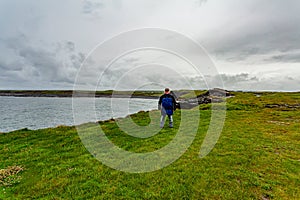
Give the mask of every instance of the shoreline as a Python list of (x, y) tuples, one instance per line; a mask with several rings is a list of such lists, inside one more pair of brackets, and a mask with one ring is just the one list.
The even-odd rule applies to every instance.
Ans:
[(73, 127), (80, 126), (85, 124), (94, 123), (100, 123), (109, 122), (113, 120), (114, 121), (116, 120), (125, 118), (132, 115), (135, 115), (141, 112), (148, 112), (155, 111), (155, 109), (151, 109), (153, 110), (140, 110), (134, 113), (132, 113), (128, 115), (122, 117), (112, 118), (105, 119), (96, 121), (92, 121), (84, 122), (80, 124), (59, 124), (55, 126), (43, 127), (35, 129), (31, 129), (27, 127), (25, 127), (13, 130), (6, 132), (4, 132), (0, 131), (0, 134), (5, 134), (12, 133), (18, 131), (26, 130), (27, 131), (34, 131), (48, 129), (54, 129), (60, 127)]
[(15, 98), (21, 97), (25, 98), (29, 97), (38, 98), (128, 98), (145, 99), (159, 99), (159, 97), (151, 96), (138, 96), (132, 95), (134, 96), (122, 95), (97, 95), (91, 96), (93, 95), (79, 96), (70, 96), (52, 95), (6, 95), (0, 94), (0, 97), (17, 97)]
[(96, 98), (131, 98), (150, 99), (158, 99), (161, 92), (151, 91), (129, 92), (131, 91), (94, 91), (96, 92), (86, 91), (74, 92), (70, 90), (66, 91), (42, 91), (44, 90), (38, 91), (1, 91), (0, 89), (0, 96), (9, 97), (44, 97), (53, 98), (51, 97), (58, 98), (71, 98), (76, 97), (74, 98), (80, 97), (87, 98), (85, 97)]

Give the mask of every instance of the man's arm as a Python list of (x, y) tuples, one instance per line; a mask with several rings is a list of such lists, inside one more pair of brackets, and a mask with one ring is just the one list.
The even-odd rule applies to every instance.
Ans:
[(160, 96), (158, 104), (158, 110), (161, 110), (162, 96)]
[(162, 101), (162, 96), (160, 96), (158, 104), (161, 105)]
[(174, 96), (172, 96), (173, 102), (173, 109), (175, 112), (176, 108), (176, 101)]

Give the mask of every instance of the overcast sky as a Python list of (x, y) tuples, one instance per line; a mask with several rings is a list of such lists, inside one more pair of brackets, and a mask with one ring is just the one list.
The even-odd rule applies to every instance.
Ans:
[[(78, 72), (82, 63), (92, 52), (100, 44), (121, 33), (135, 29), (150, 27), (172, 30), (191, 38), (201, 45), (212, 60), (223, 80), (225, 89), (236, 90), (265, 90), (288, 91), (300, 91), (300, 0), (200, 0), (164, 0), (160, 1), (150, 0), (66, 0), (62, 1), (54, 0), (0, 0), (0, 89), (72, 89)], [(145, 88), (139, 80), (144, 80), (142, 71), (147, 72), (148, 76), (148, 83), (156, 81), (157, 86), (164, 86), (163, 79), (168, 71), (168, 66), (160, 60), (152, 60), (156, 65), (152, 67), (148, 65), (143, 68), (144, 60), (159, 58), (159, 52), (152, 52), (150, 57), (147, 53), (140, 54), (136, 52), (119, 60), (106, 71), (99, 89), (115, 88), (115, 83), (122, 85), (129, 84), (128, 88)], [(175, 58), (166, 56), (167, 60), (172, 60), (169, 65), (177, 64), (178, 69), (170, 79), (171, 88), (177, 89), (181, 85), (171, 84), (175, 82), (176, 73), (184, 76), (187, 81), (195, 87), (203, 86), (203, 78), (194, 73), (183, 63)], [(128, 73), (132, 66), (138, 67), (132, 74), (127, 82), (122, 82), (124, 77), (115, 75)], [(154, 71), (165, 75), (159, 77), (158, 73), (150, 74)], [(95, 75), (95, 71), (87, 73)]]

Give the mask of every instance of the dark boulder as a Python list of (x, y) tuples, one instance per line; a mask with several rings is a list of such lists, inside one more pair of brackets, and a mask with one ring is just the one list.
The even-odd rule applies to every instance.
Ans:
[(225, 90), (217, 88), (213, 88), (215, 89), (211, 89), (204, 93), (193, 98), (185, 99), (179, 99), (176, 105), (177, 108), (182, 109), (190, 109), (197, 106), (201, 104), (208, 104), (213, 102), (214, 103), (219, 103), (224, 101), (224, 98), (228, 97), (233, 96), (231, 93)]

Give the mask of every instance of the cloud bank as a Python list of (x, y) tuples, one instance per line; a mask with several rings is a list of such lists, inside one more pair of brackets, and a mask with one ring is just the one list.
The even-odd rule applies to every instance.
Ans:
[[(2, 0), (0, 4), (0, 89), (72, 89), (76, 76), (81, 64), (98, 44), (124, 31), (146, 27), (155, 27), (177, 31), (192, 38), (205, 48), (208, 54), (213, 60), (223, 79), (225, 89), (240, 90), (260, 90), (299, 91), (300, 85), (300, 25), (300, 2), (296, 0), (247, 0), (243, 1), (231, 0), (226, 1), (208, 0), (194, 0), (186, 2), (178, 0), (167, 0), (159, 2), (148, 0), (143, 1), (135, 0), (130, 1), (114, 0), (53, 1), (48, 0), (40, 1), (29, 0), (25, 2), (14, 0)], [(139, 54), (133, 54), (118, 62), (108, 71), (103, 82), (103, 88), (113, 88), (119, 80), (120, 75), (124, 74), (128, 68), (145, 63)], [(138, 88), (139, 80), (145, 80), (156, 83), (157, 87), (164, 85), (165, 75), (164, 67), (148, 66), (129, 77), (124, 88)], [(180, 73), (194, 87), (205, 87), (205, 81), (201, 81), (200, 77), (187, 71), (187, 67), (182, 63)], [(183, 83), (177, 84), (178, 77), (173, 74), (168, 83), (175, 87), (186, 87)], [(96, 72), (87, 72), (87, 77), (94, 77)], [(156, 55), (158, 64), (162, 56)], [(156, 73), (152, 73), (155, 69)]]

